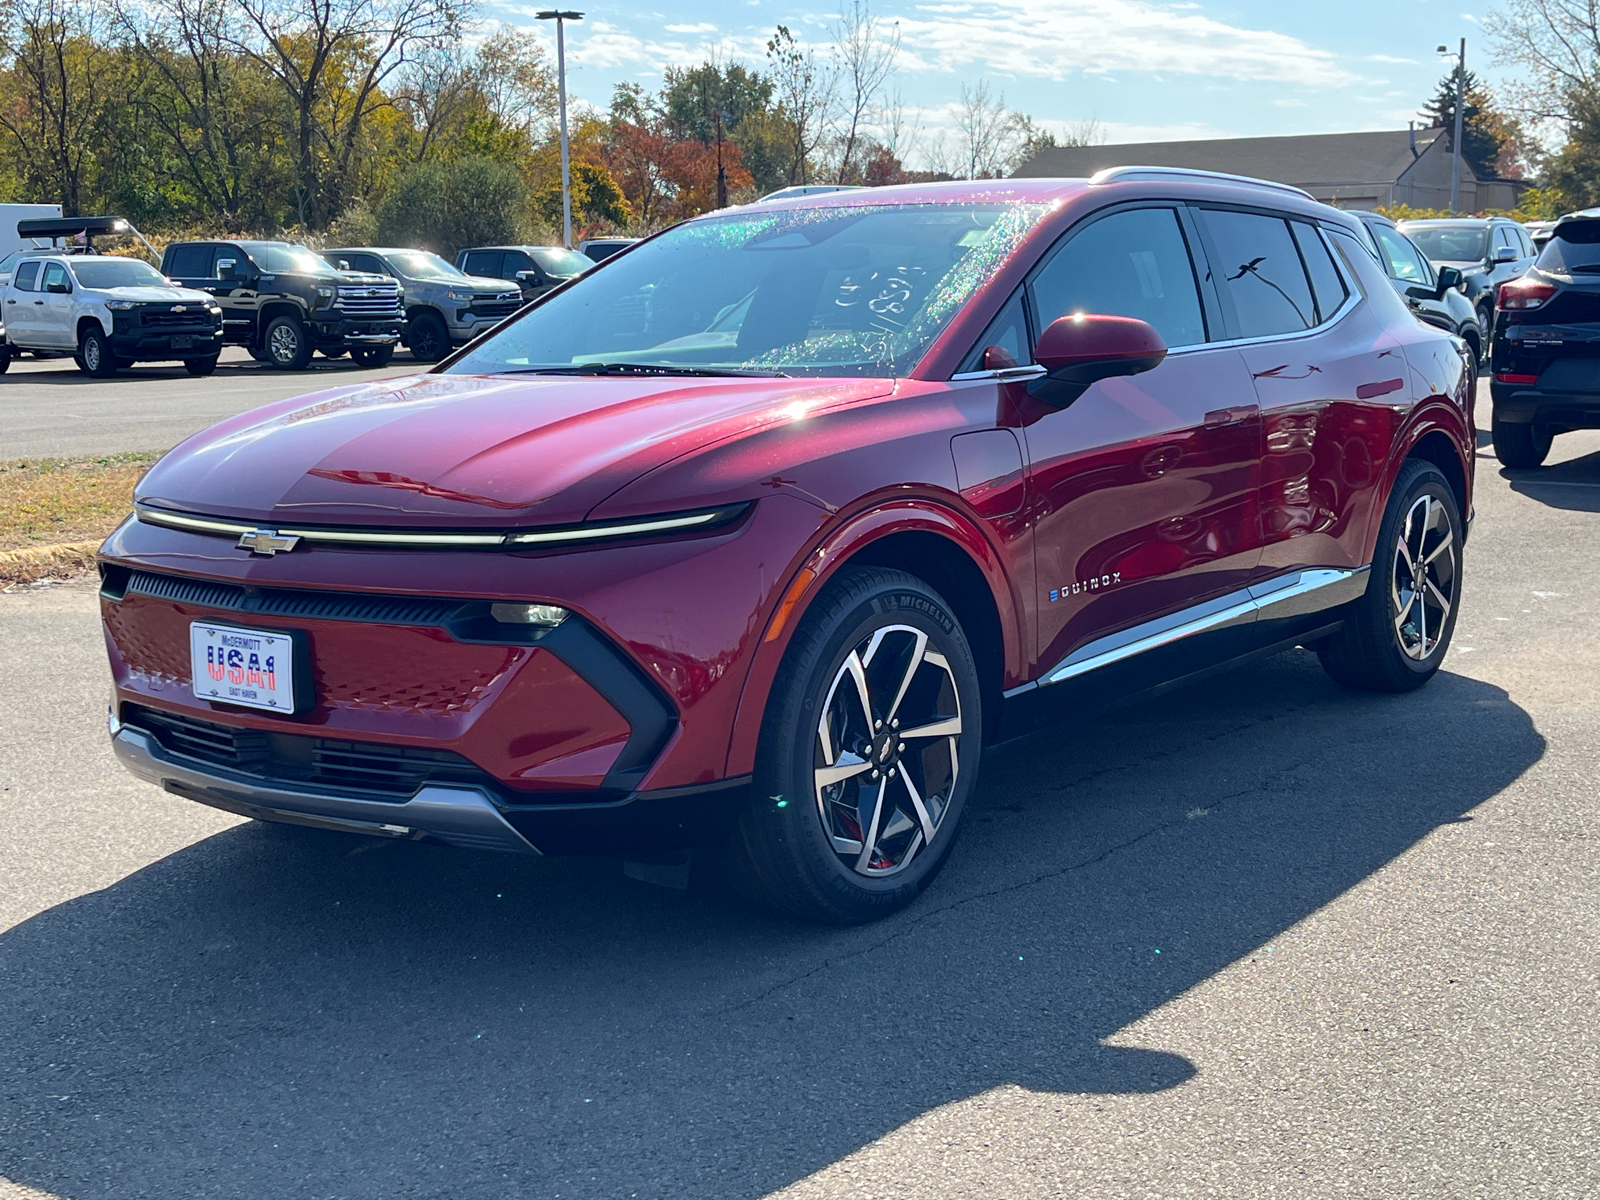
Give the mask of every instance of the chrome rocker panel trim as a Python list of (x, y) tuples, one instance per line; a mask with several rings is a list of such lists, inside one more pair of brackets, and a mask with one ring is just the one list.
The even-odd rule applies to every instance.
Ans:
[(177, 796), (259, 819), (314, 825), (379, 836), (410, 838), (425, 834), (453, 846), (537, 855), (541, 852), (509, 825), (483, 792), (473, 788), (427, 783), (406, 803), (360, 800), (261, 784), (210, 774), (172, 761), (150, 735), (138, 728), (123, 725), (112, 715), (110, 725), (114, 753), (131, 773)]
[(1370, 566), (1356, 569), (1310, 569), (1279, 577), (1092, 641), (1079, 648), (1038, 679), (1004, 692), (1006, 698), (1073, 678), (1199, 634), (1266, 620), (1290, 619), (1332, 609), (1359, 598), (1366, 589)]

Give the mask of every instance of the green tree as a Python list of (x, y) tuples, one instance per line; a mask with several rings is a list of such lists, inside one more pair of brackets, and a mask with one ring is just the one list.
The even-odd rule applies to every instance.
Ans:
[[(1464, 75), (1462, 157), (1477, 178), (1519, 177), (1520, 129), (1512, 118), (1499, 111), (1494, 96), (1479, 80), (1475, 73), (1469, 70)], [(1462, 68), (1458, 64), (1439, 82), (1434, 97), (1424, 105), (1422, 116), (1431, 126), (1444, 128), (1447, 148), (1453, 151), (1457, 80)]]
[(464, 246), (516, 242), (524, 236), (528, 190), (520, 172), (509, 164), (479, 157), (468, 157), (453, 161), (429, 160), (406, 167), (399, 172), (373, 213), (380, 243), (429, 249), (450, 258)]
[[(575, 227), (590, 228), (622, 229), (628, 227), (632, 214), (621, 188), (605, 166), (585, 161), (575, 161), (570, 164), (570, 182), (573, 220)], [(545, 225), (559, 230), (563, 221), (562, 195), (558, 173), (551, 182), (534, 194), (534, 215)]]
[(664, 77), (661, 107), (676, 135), (710, 145), (716, 138), (716, 113), (723, 113), (721, 126), (724, 138), (735, 135), (742, 120), (749, 114), (766, 112), (772, 96), (772, 82), (736, 62), (724, 67), (709, 61), (697, 67), (685, 69), (668, 68)]

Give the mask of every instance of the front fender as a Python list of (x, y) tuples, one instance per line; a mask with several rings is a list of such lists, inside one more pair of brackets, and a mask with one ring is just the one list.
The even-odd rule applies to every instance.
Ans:
[(920, 498), (881, 504), (844, 516), (824, 527), (811, 546), (793, 559), (765, 617), (763, 632), (746, 675), (731, 734), (727, 775), (737, 777), (752, 772), (767, 700), (792, 637), (806, 610), (841, 568), (873, 544), (891, 536), (910, 532), (930, 534), (944, 539), (963, 552), (983, 576), (999, 619), (1004, 662), (1002, 688), (1021, 682), (1031, 660), (1021, 595), (999, 552), (978, 521), (956, 508), (930, 499)]

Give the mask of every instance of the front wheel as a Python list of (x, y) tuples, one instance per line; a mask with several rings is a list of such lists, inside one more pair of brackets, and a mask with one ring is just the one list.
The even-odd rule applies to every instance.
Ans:
[(769, 700), (758, 750), (754, 797), (743, 813), (733, 841), (733, 876), (742, 889), (806, 919), (852, 925), (886, 916), (915, 900), (943, 866), (955, 841), (980, 758), (982, 719), (978, 675), (966, 636), (943, 599), (924, 582), (903, 572), (878, 568), (845, 568), (819, 597), (797, 628)]
[(281, 316), (273, 319), (266, 328), (263, 339), (268, 364), (277, 370), (304, 370), (312, 358), (314, 348), (304, 326), (292, 316)]
[(1431, 463), (1412, 459), (1403, 466), (1386, 508), (1365, 594), (1353, 603), (1340, 631), (1320, 644), (1318, 654), (1327, 673), (1344, 686), (1376, 691), (1401, 692), (1418, 688), (1438, 671), (1453, 635), (1459, 605), (1462, 563), (1461, 521), (1455, 498), (1443, 474)]
[(83, 372), (91, 377), (106, 378), (115, 375), (118, 369), (118, 362), (103, 331), (98, 326), (90, 325), (85, 328), (80, 338), (77, 360)]
[(451, 347), (449, 332), (442, 317), (430, 310), (424, 309), (410, 316), (407, 323), (407, 343), (414, 359), (423, 362), (438, 362), (449, 354)]
[(357, 366), (367, 368), (378, 368), (386, 366), (391, 360), (394, 350), (392, 343), (386, 345), (358, 347), (350, 349), (350, 356)]
[(1492, 423), (1491, 436), (1496, 456), (1505, 467), (1516, 469), (1532, 469), (1542, 465), (1552, 447), (1553, 435), (1547, 426), (1524, 423), (1510, 423), (1496, 420)]

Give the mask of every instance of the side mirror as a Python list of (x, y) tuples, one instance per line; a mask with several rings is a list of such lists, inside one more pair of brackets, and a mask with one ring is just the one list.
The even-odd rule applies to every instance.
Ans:
[(72, 290), (71, 285), (64, 281), (52, 281), (46, 285), (46, 292), (54, 294), (70, 294)]
[(217, 277), (222, 280), (233, 282), (236, 278), (236, 272), (237, 264), (235, 259), (218, 259), (216, 265)]
[(1492, 262), (1497, 265), (1516, 261), (1520, 256), (1519, 251), (1513, 247), (1505, 246), (1495, 247)]
[(1459, 269), (1448, 266), (1438, 268), (1436, 283), (1435, 298), (1441, 300), (1446, 292), (1461, 285), (1462, 281), (1462, 275)]
[(348, 260), (340, 259), (337, 264), (339, 270), (344, 271), (350, 271), (351, 269)]
[(539, 277), (537, 272), (530, 270), (524, 270), (516, 272), (515, 277), (518, 283), (525, 285), (531, 283), (536, 285), (540, 282)]
[(1135, 318), (1094, 314), (1076, 314), (1056, 319), (1040, 337), (1034, 352), (1035, 362), (1045, 368), (1047, 375), (1029, 382), (1028, 393), (1035, 398), (1060, 409), (1072, 404), (1091, 384), (1107, 378), (1134, 375), (1153, 369), (1164, 360), (1168, 349), (1158, 332), (1148, 322)]

